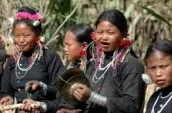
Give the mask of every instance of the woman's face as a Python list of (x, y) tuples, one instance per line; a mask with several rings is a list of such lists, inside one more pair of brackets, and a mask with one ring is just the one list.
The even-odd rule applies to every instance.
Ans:
[(80, 59), (80, 55), (82, 48), (83, 50), (83, 45), (76, 40), (76, 36), (70, 31), (68, 31), (65, 36), (65, 47), (64, 51), (65, 49), (65, 54), (67, 58), (67, 60), (71, 61), (75, 61)]
[(24, 23), (20, 23), (16, 24), (16, 25), (13, 31), (14, 37), (14, 43), (19, 47), (20, 51), (25, 52), (29, 51), (29, 50), (33, 49), (36, 44), (36, 43), (39, 39), (39, 38), (36, 34), (31, 28), (31, 27)]
[(159, 51), (156, 51), (146, 60), (147, 64), (147, 69), (148, 73), (152, 79), (155, 84), (161, 88), (164, 88), (172, 84), (172, 60), (171, 56), (163, 54), (163, 53)]
[(97, 25), (97, 27), (95, 33), (95, 40), (102, 48), (104, 52), (108, 52), (113, 51), (119, 46), (119, 43), (122, 38), (122, 35), (119, 29), (114, 25), (111, 22), (107, 21), (103, 21), (101, 22)]

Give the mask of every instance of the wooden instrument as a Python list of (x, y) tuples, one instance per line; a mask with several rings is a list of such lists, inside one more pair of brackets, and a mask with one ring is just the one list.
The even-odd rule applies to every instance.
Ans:
[(0, 105), (0, 113), (15, 113), (16, 110), (15, 109), (20, 107), (24, 104), (15, 104), (11, 105), (5, 105), (7, 106)]

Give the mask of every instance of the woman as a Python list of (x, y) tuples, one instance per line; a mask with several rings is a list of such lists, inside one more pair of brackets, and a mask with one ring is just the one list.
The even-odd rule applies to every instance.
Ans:
[[(40, 43), (40, 36), (42, 32), (41, 19), (41, 18), (40, 14), (33, 9), (28, 7), (21, 7), (16, 14), (16, 18), (13, 24), (13, 39), (17, 49), (18, 49), (18, 54), (16, 54), (12, 57), (9, 60), (6, 67), (4, 74), (2, 78), (1, 91), (1, 98), (0, 103), (3, 105), (7, 105), (12, 104), (14, 103), (14, 99), (15, 97), (18, 103), (22, 102), (24, 98), (30, 98), (34, 100), (45, 101), (50, 100), (54, 100), (56, 95), (56, 89), (53, 85), (55, 80), (63, 67), (63, 65), (59, 56), (55, 53), (49, 50), (42, 47)], [(32, 92), (27, 86), (25, 91), (25, 88), (26, 82), (33, 80), (39, 81), (40, 85), (44, 86), (44, 88), (39, 90), (35, 92)]]
[(77, 84), (73, 94), (77, 100), (82, 102), (86, 101), (89, 103), (85, 110), (81, 112), (88, 113), (139, 113), (144, 94), (142, 95), (144, 91), (144, 84), (141, 79), (141, 75), (144, 71), (143, 65), (135, 58), (130, 54), (129, 49), (130, 43), (127, 37), (127, 23), (126, 19), (123, 14), (119, 11), (115, 9), (111, 10), (108, 10), (101, 13), (97, 20), (95, 24), (95, 40), (97, 47), (97, 52), (96, 63), (93, 62), (87, 69), (86, 75), (89, 80), (91, 84), (91, 89), (85, 85), (81, 84)]
[(147, 72), (150, 76), (152, 80), (160, 89), (155, 92), (150, 98), (147, 105), (147, 109), (146, 113), (171, 113), (172, 111), (171, 107), (172, 105), (172, 41), (168, 40), (160, 40), (150, 45), (147, 50), (144, 60), (147, 68)]

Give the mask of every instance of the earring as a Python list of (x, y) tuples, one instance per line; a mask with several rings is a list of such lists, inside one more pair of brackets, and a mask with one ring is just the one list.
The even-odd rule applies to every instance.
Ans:
[(81, 59), (80, 69), (84, 71), (85, 73), (86, 67), (87, 57), (87, 53), (85, 48), (81, 50), (80, 53), (80, 61)]
[(127, 39), (129, 38), (124, 38), (119, 42), (119, 46), (126, 49), (127, 48), (129, 48), (132, 44), (131, 40)]
[(80, 58), (84, 58), (86, 55), (86, 50), (84, 49), (83, 48), (80, 52)]

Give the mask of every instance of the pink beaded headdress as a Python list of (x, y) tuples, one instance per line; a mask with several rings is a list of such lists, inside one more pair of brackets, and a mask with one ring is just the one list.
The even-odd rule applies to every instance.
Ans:
[(16, 15), (16, 19), (18, 20), (25, 19), (36, 20), (40, 20), (41, 19), (41, 15), (38, 13), (35, 14), (31, 14), (27, 12), (17, 12)]
[(17, 12), (16, 15), (16, 20), (28, 19), (29, 20), (33, 21), (32, 25), (33, 23), (33, 26), (38, 26), (42, 21), (43, 23), (43, 19), (39, 13), (32, 14), (28, 12)]

